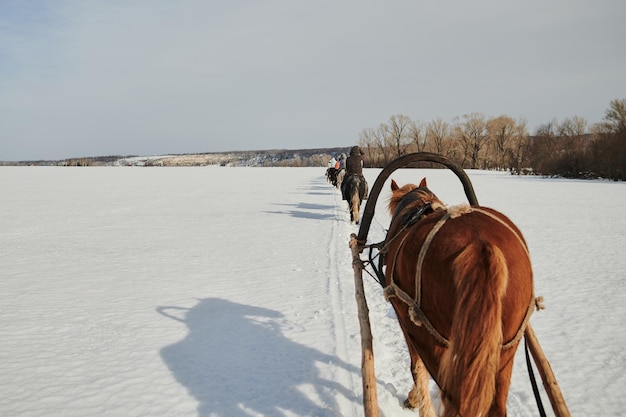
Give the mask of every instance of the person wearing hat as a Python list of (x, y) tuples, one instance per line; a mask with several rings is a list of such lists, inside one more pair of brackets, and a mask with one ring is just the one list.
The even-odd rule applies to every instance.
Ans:
[[(364, 152), (357, 146), (353, 146), (350, 151), (350, 154), (347, 158), (345, 162), (346, 172), (344, 179), (344, 183), (347, 178), (351, 175), (356, 175), (362, 177), (364, 181), (365, 179), (363, 176), (363, 159)], [(342, 186), (342, 195), (344, 200), (347, 200), (344, 189)], [(367, 199), (368, 190), (366, 190), (364, 199)]]
[(338, 161), (339, 163), (339, 170), (346, 169), (346, 159), (347, 157), (345, 153), (341, 153), (341, 154)]
[(350, 155), (346, 161), (346, 175), (363, 175), (362, 171), (363, 165), (363, 158), (364, 152), (357, 146), (351, 147)]

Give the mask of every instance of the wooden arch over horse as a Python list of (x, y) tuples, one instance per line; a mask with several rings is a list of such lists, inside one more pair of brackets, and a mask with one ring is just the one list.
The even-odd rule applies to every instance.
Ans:
[(405, 155), (394, 160), (385, 167), (378, 176), (372, 188), (364, 210), (358, 235), (356, 240), (361, 244), (365, 244), (371, 223), (373, 218), (378, 197), (386, 181), (396, 170), (407, 166), (412, 163), (419, 162), (434, 162), (442, 165), (453, 171), (462, 183), (466, 196), (470, 205), (474, 206), (478, 206), (478, 202), (472, 184), (464, 170), (448, 159), (440, 155), (426, 152), (419, 152)]
[[(480, 394), (488, 387), (481, 411), (486, 416), (504, 415), (514, 349), (501, 349), (502, 345), (516, 347), (523, 331), (539, 370), (555, 413), (559, 417), (570, 416), (547, 361), (528, 322), (534, 303), (530, 262), (525, 243), (518, 230), (507, 218), (492, 210), (480, 208), (470, 181), (463, 170), (443, 156), (429, 153), (415, 153), (396, 159), (382, 170), (373, 186), (364, 213), (358, 236), (352, 235), (351, 244), (363, 350), (363, 370), (364, 406), (366, 416), (378, 416), (377, 398), (370, 325), (362, 280), (362, 264), (358, 255), (364, 248), (377, 200), (384, 183), (394, 171), (414, 162), (425, 161), (442, 164), (454, 172), (461, 181), (471, 207), (450, 216), (445, 209), (429, 216), (430, 226), (400, 230), (395, 217), (390, 228), (390, 234), (404, 234), (401, 238), (385, 247), (393, 254), (393, 265), (388, 266), (386, 296), (390, 297), (398, 316), (411, 356), (412, 373), (416, 383), (407, 400), (407, 406), (420, 405), (420, 415), (430, 415), (432, 407), (427, 388), (428, 376), (425, 372), (425, 365), (443, 390), (443, 400), (446, 415), (471, 414), (479, 412), (475, 405)], [(517, 295), (506, 295), (506, 284), (496, 284), (490, 297), (501, 307), (493, 308), (466, 284), (466, 289), (435, 287), (443, 281), (454, 283), (468, 276), (483, 288), (490, 287), (494, 276), (501, 275), (506, 282), (508, 275), (507, 267), (511, 267), (511, 294), (522, 294), (523, 305), (516, 301)], [(480, 332), (473, 335), (473, 327), (478, 327), (483, 317), (464, 317), (476, 308), (483, 309), (492, 322), (488, 331), (495, 334), (488, 349), (482, 346)], [(480, 250), (473, 242), (476, 237), (454, 227), (472, 221), (472, 234), (494, 228), (500, 230), (495, 242)], [(396, 206), (404, 195), (416, 190), (427, 200), (438, 201), (423, 181), (419, 186), (413, 185), (405, 189), (392, 182)], [(420, 295), (423, 284), (429, 292), (423, 298), (438, 296), (437, 302), (426, 300), (426, 309), (435, 319), (434, 326), (421, 309)], [(453, 251), (460, 254), (455, 262), (450, 262), (449, 254), (439, 252), (448, 250), (450, 240), (458, 240), (459, 232), (468, 241), (458, 241), (459, 248)], [(489, 358), (479, 366), (468, 367), (477, 351), (491, 352)], [(466, 291), (460, 297), (472, 298), (468, 304), (458, 303), (444, 294)], [(484, 377), (481, 367), (497, 367), (491, 371), (490, 383), (479, 379)], [(448, 349), (448, 340), (440, 334), (437, 328), (454, 339), (454, 349)], [(461, 222), (450, 221), (450, 226), (442, 229), (448, 219), (468, 214)], [(493, 237), (487, 233), (477, 238), (482, 242), (488, 241)], [(432, 252), (424, 267), (425, 246)], [(414, 198), (412, 205), (427, 203)], [(415, 253), (420, 253), (420, 261), (414, 263)], [(478, 344), (470, 340), (468, 345), (464, 339), (473, 337)], [(500, 330), (504, 316), (508, 324)], [(469, 335), (458, 336), (469, 328)], [(477, 382), (476, 377), (465, 373), (479, 373)], [(441, 228), (440, 239), (434, 238)], [(501, 357), (505, 368), (499, 367)], [(456, 326), (454, 317), (460, 317)], [(467, 362), (460, 366), (457, 360)], [(503, 314), (503, 306), (509, 309)], [(457, 279), (450, 280), (456, 273)], [(472, 250), (462, 250), (466, 246)]]

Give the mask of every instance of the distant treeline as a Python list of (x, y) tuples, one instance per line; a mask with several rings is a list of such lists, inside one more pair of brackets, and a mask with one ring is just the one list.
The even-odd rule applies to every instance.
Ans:
[[(438, 119), (425, 123), (415, 121), (403, 114), (391, 116), (389, 120), (375, 128), (366, 128), (361, 131), (356, 142), (365, 151), (365, 167), (381, 168), (394, 159), (408, 153), (424, 151), (443, 155), (467, 169), (505, 170), (515, 174), (528, 174), (574, 178), (604, 178), (616, 180), (626, 180), (626, 99), (616, 99), (611, 101), (602, 122), (588, 126), (587, 121), (577, 115), (562, 121), (553, 120), (537, 128), (532, 135), (528, 133), (525, 120), (517, 120), (505, 115), (490, 118), (478, 113), (467, 114), (448, 122)], [(327, 167), (331, 158), (349, 152), (349, 147), (288, 150), (239, 151), (222, 153), (182, 154), (178, 157), (154, 158), (145, 162), (144, 166), (186, 166), (216, 164), (235, 166), (262, 166)], [(78, 166), (113, 165), (128, 157), (116, 156), (74, 158), (58, 161), (26, 161), (15, 163), (0, 163), (0, 165), (55, 165)]]
[(417, 122), (402, 114), (391, 116), (388, 122), (382, 123), (376, 128), (366, 128), (360, 132), (358, 143), (365, 152), (366, 167), (382, 167), (392, 160), (408, 153), (423, 151), (432, 152), (448, 157), (465, 168), (476, 169), (506, 170), (516, 174), (533, 174), (547, 176), (561, 176), (571, 178), (605, 178), (617, 180), (626, 180), (626, 99), (612, 100), (602, 122), (589, 126), (583, 118), (576, 116), (559, 122), (554, 120), (541, 126), (531, 135), (527, 132), (526, 121), (514, 119), (506, 115), (490, 118), (482, 114), (474, 113), (457, 117), (450, 122), (437, 119), (427, 123)]

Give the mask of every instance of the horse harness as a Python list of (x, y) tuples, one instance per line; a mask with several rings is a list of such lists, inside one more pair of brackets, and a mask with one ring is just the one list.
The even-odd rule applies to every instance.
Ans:
[[(450, 207), (444, 215), (437, 222), (429, 232), (421, 248), (417, 261), (415, 281), (415, 297), (411, 298), (409, 294), (396, 285), (393, 279), (395, 266), (398, 254), (410, 234), (405, 234), (390, 265), (390, 282), (386, 283), (385, 277), (382, 271), (382, 267), (385, 263), (385, 255), (391, 242), (395, 240), (401, 233), (417, 223), (425, 216), (434, 212), (429, 201), (422, 206), (403, 216), (401, 220), (402, 228), (389, 239), (389, 235), (379, 248), (380, 258), (378, 268), (371, 262), (374, 270), (384, 288), (384, 295), (388, 302), (392, 297), (396, 297), (409, 306), (409, 316), (412, 322), (418, 326), (423, 325), (437, 342), (448, 348), (450, 342), (435, 328), (421, 308), (421, 283), (423, 262), (434, 237), (447, 221), (472, 212), (477, 212), (490, 217), (509, 229), (518, 239), (523, 248), (528, 253), (527, 247), (520, 235), (508, 224), (490, 212), (477, 207), (472, 207), (465, 205)], [(543, 308), (540, 304), (541, 300), (532, 296), (525, 316), (514, 338), (502, 345), (502, 349), (510, 348), (516, 345), (522, 337), (533, 310)], [(393, 216), (392, 222), (402, 211), (408, 203), (403, 204), (401, 201)], [(370, 248), (370, 260), (372, 260), (372, 248)]]

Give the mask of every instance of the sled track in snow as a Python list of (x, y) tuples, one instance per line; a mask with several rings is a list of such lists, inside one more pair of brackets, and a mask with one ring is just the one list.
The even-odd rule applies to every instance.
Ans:
[[(354, 227), (347, 220), (348, 216), (347, 207), (344, 203), (339, 192), (333, 187), (334, 217), (329, 235), (330, 239), (328, 247), (329, 270), (327, 286), (332, 312), (333, 328), (336, 345), (336, 355), (341, 359), (349, 363), (351, 358), (349, 354), (350, 350), (349, 344), (355, 340), (351, 336), (354, 332), (349, 329), (351, 318), (346, 316), (355, 307), (354, 296), (354, 290), (350, 274), (351, 268), (350, 251), (348, 246), (350, 230)], [(337, 381), (343, 381), (348, 389), (356, 394), (361, 391), (360, 376), (346, 370), (338, 369)], [(351, 415), (358, 415), (361, 411), (360, 402), (353, 397), (350, 402)]]

